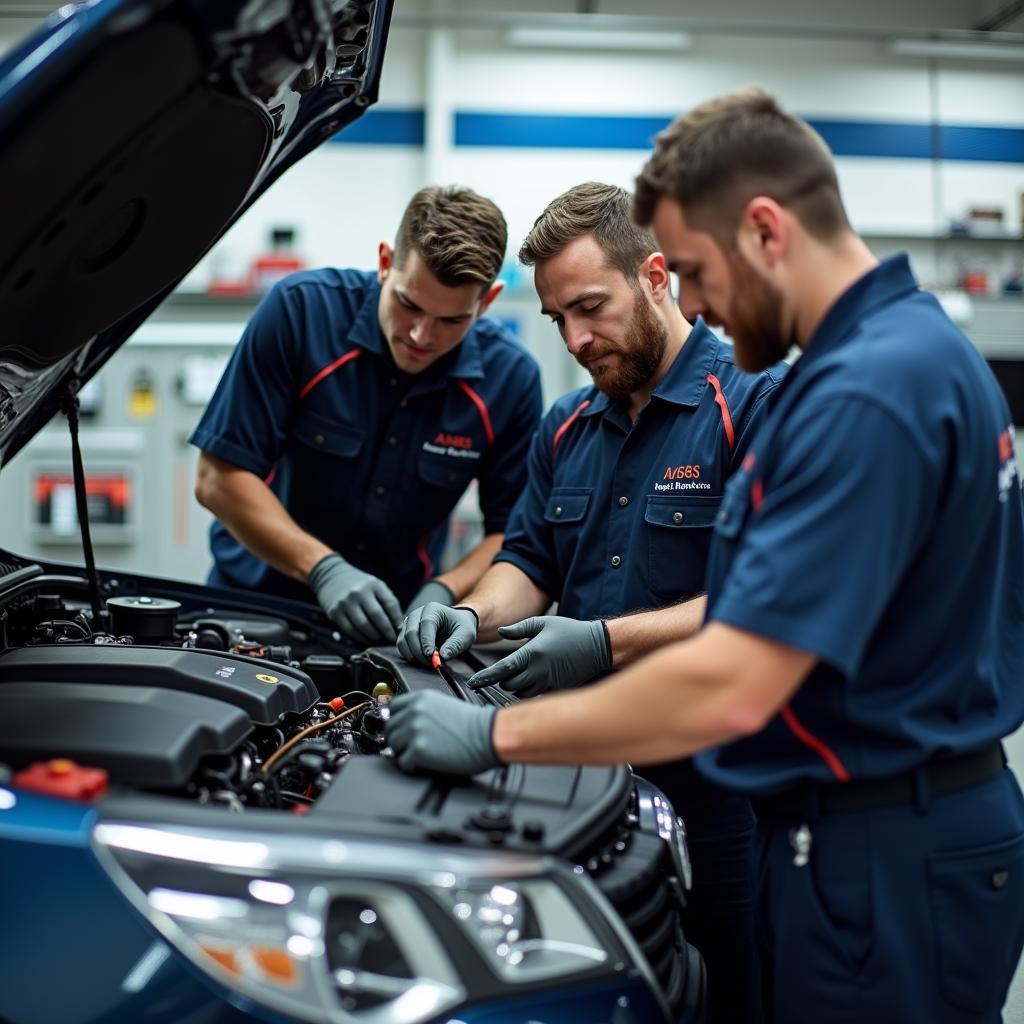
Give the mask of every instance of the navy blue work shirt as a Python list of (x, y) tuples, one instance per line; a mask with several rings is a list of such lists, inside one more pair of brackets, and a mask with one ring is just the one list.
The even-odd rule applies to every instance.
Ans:
[[(378, 321), (379, 284), (371, 271), (323, 269), (291, 275), (268, 293), (251, 320), (191, 441), (198, 448), (264, 478), (296, 523), (358, 567), (386, 581), (403, 606), (433, 573), (445, 542), (448, 516), (472, 479), (477, 478), (485, 532), (501, 532), (525, 481), (527, 450), (541, 413), (540, 369), (530, 355), (492, 318), (478, 318), (458, 347), (417, 375), (402, 374), (393, 361)], [(272, 569), (235, 540), (221, 524), (212, 525), (213, 581), (311, 601), (310, 588)]]
[(762, 732), (697, 756), (699, 768), (716, 782), (753, 793), (773, 793), (804, 779), (830, 781), (891, 776), (937, 758), (981, 750), (1014, 730), (1024, 718), (1024, 525), (1010, 414), (1004, 396), (979, 352), (949, 320), (934, 297), (919, 290), (905, 255), (885, 261), (854, 284), (829, 311), (777, 394), (741, 468), (727, 486), (710, 555), (708, 617), (817, 655), (820, 662), (790, 701)]
[(542, 590), (559, 601), (559, 614), (586, 620), (665, 605), (702, 593), (710, 535), (726, 479), (745, 451), (767, 396), (782, 377), (784, 365), (759, 375), (744, 374), (734, 366), (732, 347), (719, 340), (699, 318), (673, 364), (632, 423), (625, 408), (591, 385), (558, 399), (544, 418), (531, 447), (527, 486), (509, 521), (502, 550), (495, 559), (518, 566)]

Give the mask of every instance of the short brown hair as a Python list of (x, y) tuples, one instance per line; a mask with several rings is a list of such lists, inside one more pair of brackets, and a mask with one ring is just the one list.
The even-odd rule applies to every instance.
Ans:
[(394, 259), (396, 267), (401, 268), (409, 251), (417, 251), (428, 269), (446, 288), (477, 282), (485, 289), (497, 278), (505, 257), (508, 235), (505, 217), (494, 203), (468, 188), (429, 186), (418, 191), (407, 205), (396, 236)]
[(827, 241), (849, 227), (832, 156), (824, 141), (807, 123), (782, 111), (774, 97), (759, 88), (747, 88), (713, 99), (690, 110), (657, 136), (654, 152), (637, 178), (633, 214), (639, 224), (650, 225), (660, 198), (675, 199), (684, 210), (687, 223), (714, 236), (719, 243), (731, 248), (742, 213), (750, 199), (763, 194), (792, 210), (810, 234)]
[(631, 197), (627, 191), (619, 187), (593, 182), (587, 182), (576, 186), (552, 201), (537, 219), (519, 251), (519, 259), (525, 266), (533, 266), (558, 254), (572, 241), (587, 234), (592, 234), (605, 255), (609, 265), (619, 270), (631, 283), (638, 280), (640, 266), (649, 255), (657, 250), (657, 243), (652, 233), (634, 222), (631, 216)]

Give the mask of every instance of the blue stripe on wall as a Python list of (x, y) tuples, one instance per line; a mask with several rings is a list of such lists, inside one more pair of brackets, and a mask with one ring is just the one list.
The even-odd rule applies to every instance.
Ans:
[(926, 123), (890, 123), (810, 119), (809, 122), (823, 137), (835, 156), (885, 157), (892, 158), (931, 159), (933, 149), (932, 127)]
[(666, 126), (671, 119), (666, 117), (546, 115), (455, 112), (455, 145), (520, 148), (650, 149), (655, 134)]
[[(976, 126), (941, 126), (937, 134), (930, 124), (810, 119), (810, 123), (820, 132), (836, 156), (931, 159), (936, 141), (941, 159), (1019, 163), (1024, 163), (1024, 128), (991, 128)], [(455, 113), (455, 145), (512, 148), (542, 148), (648, 150), (655, 135), (672, 120), (667, 117), (520, 114), (473, 112)]]
[(421, 109), (377, 109), (368, 110), (357, 120), (332, 137), (329, 142), (333, 144), (365, 144), (423, 146), (425, 134), (425, 112)]
[[(563, 115), (469, 112), (455, 112), (454, 143), (457, 147), (473, 146), (493, 148), (650, 150), (654, 136), (672, 120), (668, 117), (613, 115)], [(836, 156), (918, 159), (932, 159), (934, 145), (938, 145), (940, 159), (1024, 164), (1024, 128), (943, 125), (935, 132), (930, 124), (810, 119), (810, 123), (820, 132)], [(373, 109), (331, 139), (330, 143), (420, 146), (424, 145), (425, 117), (423, 109)]]
[(944, 159), (956, 160), (1024, 163), (1024, 130), (1015, 128), (975, 127), (963, 126), (940, 126), (941, 153)]

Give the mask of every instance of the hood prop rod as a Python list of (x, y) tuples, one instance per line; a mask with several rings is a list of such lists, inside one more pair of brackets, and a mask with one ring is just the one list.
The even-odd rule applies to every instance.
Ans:
[(104, 628), (104, 617), (101, 611), (99, 581), (95, 563), (88, 513), (85, 475), (79, 440), (79, 404), (77, 394), (81, 383), (77, 378), (72, 378), (68, 383), (61, 409), (67, 417), (71, 439), (73, 474), (77, 514), (80, 527), (88, 581), (93, 620), (93, 632)]

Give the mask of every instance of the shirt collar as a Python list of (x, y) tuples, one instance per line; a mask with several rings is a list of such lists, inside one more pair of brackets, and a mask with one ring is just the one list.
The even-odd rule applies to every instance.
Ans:
[(367, 290), (365, 298), (349, 328), (346, 339), (351, 344), (357, 345), (371, 352), (381, 355), (387, 354), (387, 347), (380, 328), (378, 310), (381, 285), (374, 279)]
[(835, 302), (816, 329), (796, 365), (814, 362), (838, 348), (852, 336), (855, 329), (871, 311), (880, 306), (889, 304), (904, 295), (918, 290), (919, 286), (910, 267), (908, 257), (904, 252), (887, 258), (851, 285)]
[[(682, 347), (663, 378), (651, 394), (652, 398), (658, 398), (676, 405), (694, 407), (698, 406), (707, 384), (707, 379), (713, 368), (721, 343), (715, 334), (707, 327), (702, 318), (698, 317)], [(615, 404), (605, 393), (599, 390), (581, 416), (591, 416), (604, 413)]]
[[(458, 347), (425, 370), (422, 375), (424, 379), (434, 380), (441, 378), (479, 379), (485, 376), (476, 320)], [(378, 311), (381, 288), (380, 282), (373, 280), (347, 334), (347, 341), (390, 360), (390, 352), (380, 327)]]

